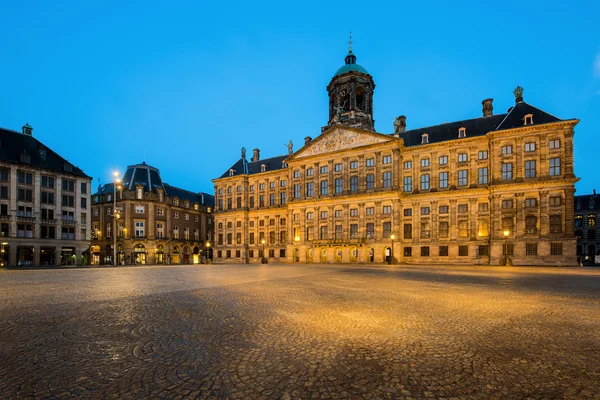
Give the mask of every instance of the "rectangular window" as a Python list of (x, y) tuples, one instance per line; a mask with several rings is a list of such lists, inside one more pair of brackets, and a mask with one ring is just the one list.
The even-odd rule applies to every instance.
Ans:
[(9, 177), (10, 170), (7, 168), (0, 168), (0, 181), (8, 181)]
[(550, 161), (550, 176), (558, 176), (561, 174), (560, 169), (560, 158), (551, 158)]
[(8, 199), (9, 197), (8, 190), (8, 186), (1, 186), (0, 189), (0, 198), (3, 199)]
[(388, 188), (392, 186), (392, 172), (390, 171), (388, 171), (383, 173), (383, 186), (384, 188)]
[(254, 208), (255, 206), (255, 198), (254, 196), (250, 196), (249, 199), (249, 208)]
[(448, 188), (448, 172), (440, 172), (439, 175), (439, 188), (444, 189), (444, 188)]
[(285, 180), (281, 180), (280, 183), (280, 187), (286, 187), (287, 185), (287, 181)]
[(335, 218), (342, 218), (342, 210), (335, 210)]
[(62, 190), (65, 191), (73, 192), (75, 191), (74, 186), (75, 188), (75, 181), (69, 180), (63, 178), (62, 183)]
[(403, 210), (403, 214), (405, 217), (409, 217), (412, 216), (412, 208), (406, 208)]
[(502, 179), (503, 181), (512, 180), (512, 163), (502, 163)]
[(562, 255), (563, 251), (563, 244), (560, 242), (557, 243), (553, 242), (551, 243), (550, 254), (553, 255)]
[(22, 171), (19, 171), (17, 175), (18, 175), (18, 183), (21, 184), (32, 185), (33, 180), (33, 176), (31, 173), (27, 173)]
[(287, 193), (285, 192), (281, 192), (280, 195), (280, 205), (285, 205), (286, 203), (287, 197)]
[(526, 233), (530, 234), (534, 234), (537, 233), (537, 217), (535, 216), (526, 216), (525, 220), (526, 224)]
[(502, 200), (502, 209), (512, 209), (513, 207), (513, 201), (512, 199), (510, 200)]
[(357, 239), (359, 234), (358, 229), (358, 224), (351, 224), (350, 227), (350, 238), (355, 239), (356, 237)]
[(391, 164), (392, 159), (391, 155), (387, 155), (383, 157), (382, 162), (384, 164)]
[(412, 224), (404, 224), (403, 229), (404, 239), (412, 239)]
[(501, 147), (502, 155), (505, 155), (512, 154), (512, 145), (508, 145), (506, 146)]
[(479, 151), (478, 154), (478, 158), (479, 160), (483, 160), (488, 159), (488, 151), (486, 150), (484, 151)]
[(62, 197), (62, 204), (63, 206), (74, 207), (74, 196), (64, 195)]
[(534, 152), (536, 150), (536, 146), (535, 142), (527, 142), (529, 143), (525, 143), (525, 152)]
[(479, 203), (478, 207), (478, 211), (481, 212), (487, 212), (489, 208), (489, 207), (488, 203)]
[(412, 190), (412, 177), (410, 176), (405, 176), (403, 179), (404, 185), (404, 192), (411, 192)]
[(358, 161), (351, 161), (350, 164), (350, 169), (357, 169), (358, 167)]
[(561, 204), (561, 197), (550, 197), (549, 202), (551, 207), (552, 206), (560, 206)]
[(261, 191), (265, 189), (265, 185), (264, 183), (260, 183), (259, 186), (259, 190), (261, 190)]
[(383, 212), (384, 216), (386, 214), (391, 214), (392, 212), (392, 206), (383, 206)]
[(422, 222), (421, 224), (421, 228), (420, 237), (424, 239), (426, 239), (430, 238), (431, 234), (431, 226), (429, 222)]
[(536, 161), (534, 160), (527, 160), (529, 161), (525, 161), (525, 177), (528, 178), (532, 178), (536, 177)]
[(19, 188), (18, 191), (18, 198), (17, 196), (18, 201), (24, 201), (31, 202), (33, 201), (32, 196), (32, 190)]
[(389, 238), (391, 235), (391, 222), (384, 222), (383, 225), (383, 238)]
[(459, 153), (458, 156), (458, 161), (459, 163), (463, 162), (467, 162), (468, 161), (468, 157), (467, 153)]
[(479, 256), (489, 256), (489, 246), (487, 245), (479, 245)]
[(307, 220), (313, 220), (314, 218), (314, 213), (312, 212), (307, 212), (306, 217)]
[(561, 147), (560, 143), (560, 139), (549, 140), (549, 148), (552, 149), (557, 149)]
[(482, 167), (484, 168), (478, 168), (478, 183), (481, 184), (488, 184), (488, 168), (486, 167)]
[(259, 207), (265, 207), (265, 197), (264, 195), (260, 195), (259, 198)]
[(412, 255), (412, 247), (404, 247), (403, 251), (404, 253), (404, 257), (411, 257)]
[(306, 184), (306, 195), (307, 197), (311, 197), (314, 196), (314, 183), (312, 182), (310, 182)]
[(469, 224), (467, 220), (463, 220), (458, 222), (458, 236), (461, 237), (468, 237), (469, 234), (468, 229)]
[(350, 191), (353, 192), (357, 192), (358, 190), (358, 176), (353, 176), (351, 177), (350, 178)]
[(448, 163), (448, 156), (440, 156), (439, 159), (439, 165), (447, 165)]
[(335, 193), (337, 194), (341, 194), (343, 190), (343, 182), (342, 178), (339, 178), (335, 180)]
[(343, 167), (341, 163), (339, 163), (334, 165), (334, 171), (337, 172), (341, 172)]
[(448, 246), (439, 246), (439, 256), (443, 257), (447, 257), (448, 255)]
[(537, 243), (526, 243), (526, 255), (529, 256), (537, 256)]
[(422, 246), (421, 249), (421, 257), (429, 257), (430, 255), (430, 250), (429, 246)]
[(269, 183), (270, 189), (274, 189), (275, 187), (275, 183), (274, 181)]
[(311, 241), (314, 240), (314, 228), (313, 226), (310, 226), (306, 227), (306, 239), (307, 241)]
[(467, 213), (468, 211), (468, 204), (459, 204), (458, 207), (458, 213)]
[(301, 184), (295, 184), (294, 187), (294, 198), (296, 199), (300, 199), (301, 195)]
[(478, 229), (478, 236), (482, 237), (486, 237), (489, 236), (489, 221), (486, 219), (481, 219), (479, 220)]
[(320, 174), (327, 174), (328, 172), (328, 166), (321, 166), (320, 169)]
[(528, 208), (532, 208), (537, 207), (537, 199), (533, 198), (529, 198), (525, 199), (525, 207)]
[(43, 187), (50, 188), (54, 188), (55, 184), (55, 177), (43, 176), (41, 178), (41, 186)]
[(143, 214), (145, 210), (145, 209), (144, 205), (136, 205), (135, 210), (136, 213), (139, 214)]
[(550, 218), (550, 233), (562, 233), (562, 216), (560, 215), (551, 215)]
[(421, 159), (421, 167), (429, 167), (430, 165), (430, 159), (428, 158), (423, 158), (425, 159)]
[(368, 239), (372, 239), (375, 237), (374, 232), (374, 223), (367, 223), (366, 226), (366, 235)]
[(430, 207), (421, 207), (421, 215), (429, 215), (430, 213)]
[(458, 256), (464, 257), (468, 256), (468, 246), (464, 245), (463, 246), (459, 246), (459, 249)]
[(430, 175), (428, 174), (424, 174), (422, 175), (421, 176), (421, 190), (429, 190), (430, 188)]
[(320, 219), (322, 220), (326, 220), (328, 217), (328, 211), (321, 211), (320, 214)]
[(87, 198), (83, 197), (80, 200), (80, 205), (82, 209), (86, 209), (87, 207)]
[(307, 168), (306, 172), (306, 176), (313, 176), (314, 174), (314, 168), (312, 167), (308, 167), (310, 168)]
[(370, 158), (366, 160), (366, 166), (368, 167), (372, 167), (376, 164), (375, 163), (373, 158)]
[(458, 186), (467, 186), (468, 184), (468, 170), (459, 170), (458, 173)]
[(449, 207), (446, 205), (442, 206), (440, 206), (439, 209), (439, 214), (448, 214), (449, 210)]
[(369, 190), (374, 189), (374, 182), (375, 178), (374, 174), (367, 174), (366, 177), (366, 189)]
[(326, 180), (324, 180), (320, 182), (320, 194), (323, 195), (327, 195), (328, 193), (328, 181)]
[(373, 216), (374, 214), (374, 207), (367, 207), (366, 210), (366, 215), (369, 216)]
[(300, 170), (294, 170), (293, 175), (294, 178), (299, 178), (301, 177), (301, 173)]
[(358, 217), (358, 210), (357, 208), (353, 208), (351, 209), (350, 210), (350, 216), (353, 217)]
[(411, 169), (412, 167), (412, 161), (405, 161), (403, 165), (404, 169)]

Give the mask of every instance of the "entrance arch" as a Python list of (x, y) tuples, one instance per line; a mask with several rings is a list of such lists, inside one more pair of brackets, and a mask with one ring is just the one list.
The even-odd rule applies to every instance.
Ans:
[(358, 262), (359, 260), (359, 252), (358, 248), (352, 248), (350, 254), (350, 261), (353, 262)]
[(311, 248), (309, 249), (307, 249), (307, 261), (308, 263), (312, 263), (313, 261), (313, 249)]
[(374, 256), (375, 252), (373, 248), (370, 248), (368, 252), (369, 262), (374, 262)]
[(386, 247), (384, 250), (384, 259), (386, 263), (389, 263), (391, 259), (391, 249), (390, 247)]
[(327, 261), (327, 249), (325, 248), (323, 248), (320, 253), (320, 262), (322, 263), (326, 263)]
[(300, 253), (299, 249), (295, 248), (297, 249), (294, 249), (294, 262), (299, 262), (300, 254)]
[(337, 263), (341, 263), (343, 258), (342, 248), (336, 248), (335, 251), (335, 262)]

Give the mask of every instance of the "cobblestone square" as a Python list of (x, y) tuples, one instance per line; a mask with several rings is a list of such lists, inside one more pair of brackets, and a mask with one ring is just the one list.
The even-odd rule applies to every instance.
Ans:
[(412, 398), (511, 399), (600, 398), (600, 269), (322, 265), (214, 265), (208, 266), (137, 267), (49, 270), (0, 270), (0, 397), (5, 398), (212, 398), (217, 399)]

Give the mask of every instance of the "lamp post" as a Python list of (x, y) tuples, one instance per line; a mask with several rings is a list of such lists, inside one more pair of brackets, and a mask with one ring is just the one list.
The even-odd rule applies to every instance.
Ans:
[(504, 266), (509, 266), (508, 251), (508, 238), (510, 234), (510, 230), (506, 229), (503, 232), (504, 238), (505, 236), (504, 251)]
[(388, 264), (392, 265), (394, 258), (394, 242), (395, 236), (396, 235), (392, 234), (390, 236), (391, 241), (391, 245), (390, 258)]
[(206, 258), (205, 262), (206, 264), (210, 264), (211, 263), (209, 257), (210, 247), (211, 245), (209, 241), (208, 240), (205, 244), (206, 250), (205, 258)]
[(1, 265), (2, 267), (6, 266), (5, 255), (5, 246), (8, 245), (8, 242), (2, 242), (1, 245), (1, 249), (2, 261)]
[(266, 260), (265, 253), (265, 238), (261, 239), (262, 249), (262, 254), (261, 263), (263, 263), (264, 264)]
[(115, 170), (113, 174), (114, 179), (113, 184), (113, 207), (114, 205), (113, 212), (114, 227), (113, 236), (113, 265), (117, 266), (117, 232), (118, 228), (117, 225), (117, 221), (120, 216), (117, 209), (116, 203), (117, 185), (121, 190), (120, 183), (121, 181), (119, 177), (119, 173)]

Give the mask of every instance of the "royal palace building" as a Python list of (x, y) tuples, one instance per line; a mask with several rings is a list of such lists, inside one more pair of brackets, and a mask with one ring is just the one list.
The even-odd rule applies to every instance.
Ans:
[(577, 119), (563, 120), (524, 102), (522, 87), (514, 90), (515, 102), (506, 113), (494, 114), (492, 99), (483, 100), (482, 115), (476, 118), (415, 129), (406, 130), (406, 116), (396, 118), (393, 134), (376, 133), (372, 116), (375, 84), (371, 75), (357, 63), (351, 47), (344, 64), (335, 74), (327, 88), (329, 95), (329, 120), (317, 138), (306, 137), (303, 147), (294, 152), (290, 141), (288, 154), (262, 160), (257, 148), (248, 162), (243, 148), (240, 159), (215, 180), (215, 261), (240, 263), (269, 261), (323, 263), (364, 263), (397, 262), (411, 264), (574, 265), (577, 261), (574, 231), (574, 195), (573, 136)]
[(99, 186), (98, 191), (92, 197), (92, 263), (96, 265), (101, 264), (112, 264), (116, 248), (117, 264), (197, 264), (212, 256), (211, 242), (213, 233), (213, 217), (214, 197), (210, 194), (193, 192), (178, 188), (163, 182), (159, 170), (145, 163), (128, 166), (121, 181)]
[(90, 189), (91, 177), (65, 159), (34, 137), (32, 127), (26, 124), (21, 132), (0, 128), (0, 214), (1, 266), (56, 265), (81, 265), (89, 262), (90, 232)]

